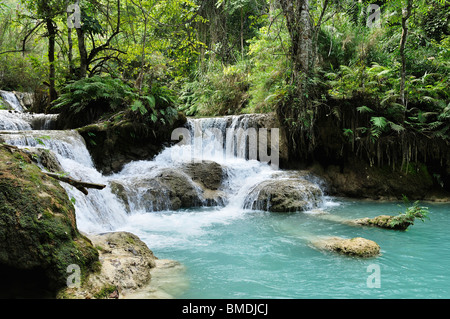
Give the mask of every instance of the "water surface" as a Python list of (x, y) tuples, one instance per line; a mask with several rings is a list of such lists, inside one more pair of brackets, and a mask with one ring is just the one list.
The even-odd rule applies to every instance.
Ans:
[[(189, 288), (175, 296), (179, 298), (262, 298), (266, 299), (287, 298), (409, 298), (450, 298), (450, 236), (447, 227), (450, 221), (450, 204), (423, 204), (430, 208), (430, 219), (425, 222), (418, 221), (405, 232), (368, 227), (354, 227), (341, 222), (347, 219), (377, 216), (381, 214), (396, 214), (403, 209), (396, 203), (364, 201), (331, 198), (322, 209), (329, 214), (301, 213), (280, 214), (258, 211), (232, 211), (228, 208), (206, 208), (175, 212), (156, 212), (136, 214), (130, 217), (125, 228), (138, 234), (159, 258), (176, 259), (185, 265)], [(381, 257), (360, 259), (317, 250), (310, 242), (322, 236), (338, 236), (346, 238), (362, 237), (376, 241), (381, 246)], [(373, 273), (373, 265), (379, 269), (380, 288), (371, 288), (367, 278)]]

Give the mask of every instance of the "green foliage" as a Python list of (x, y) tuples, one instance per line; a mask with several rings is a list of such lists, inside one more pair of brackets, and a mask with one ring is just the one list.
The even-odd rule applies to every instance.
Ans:
[(177, 115), (173, 92), (166, 87), (155, 84), (150, 88), (144, 87), (141, 94), (122, 80), (109, 77), (94, 76), (94, 77), (71, 82), (63, 89), (63, 93), (55, 102), (54, 108), (60, 111), (64, 119), (69, 122), (71, 127), (78, 127), (92, 123), (102, 118), (107, 118), (113, 114), (122, 111), (127, 111), (128, 117), (141, 122), (155, 123), (159, 120), (162, 124), (171, 123)]
[(289, 36), (283, 21), (277, 21), (273, 25), (260, 28), (258, 35), (249, 41), (250, 44), (248, 53), (252, 67), (251, 72), (249, 77), (250, 85), (249, 93), (251, 97), (248, 108), (244, 111), (251, 112), (269, 112), (274, 111), (277, 104), (287, 94), (286, 81), (289, 72), (289, 62), (284, 51), (289, 47)]
[(411, 204), (405, 195), (403, 198), (404, 201), (405, 211), (400, 213), (392, 218), (390, 224), (393, 227), (400, 224), (407, 223), (413, 225), (416, 219), (420, 219), (423, 223), (427, 219), (429, 219), (429, 211), (427, 207), (420, 206), (419, 200)]
[(209, 70), (207, 72), (199, 74), (196, 80), (186, 83), (181, 90), (180, 99), (182, 105), (182, 109), (188, 115), (208, 116), (236, 114), (241, 111), (248, 101), (248, 72), (245, 64), (239, 64), (221, 68), (220, 65), (211, 63)]
[(124, 105), (126, 99), (132, 97), (133, 93), (131, 88), (120, 80), (109, 77), (94, 76), (69, 83), (64, 89), (62, 94), (55, 103), (54, 108), (64, 110), (62, 109), (67, 109), (76, 114), (89, 111), (95, 108), (105, 111), (117, 111), (120, 107)]

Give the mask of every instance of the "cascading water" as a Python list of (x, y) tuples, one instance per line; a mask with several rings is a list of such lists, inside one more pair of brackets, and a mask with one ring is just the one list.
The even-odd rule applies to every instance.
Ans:
[(0, 110), (0, 130), (11, 130), (15, 131), (32, 130), (50, 130), (54, 128), (58, 115), (56, 114), (39, 114), (25, 113), (13, 111)]
[[(249, 127), (249, 115), (216, 118), (190, 119), (187, 124), (190, 139), (190, 143), (181, 143), (167, 148), (151, 161), (137, 161), (129, 163), (121, 172), (108, 176), (104, 176), (96, 170), (82, 138), (76, 131), (33, 130), (31, 125), (10, 127), (9, 131), (0, 133), (0, 137), (8, 144), (24, 147), (40, 147), (48, 149), (55, 153), (64, 172), (73, 178), (87, 182), (98, 183), (108, 185), (104, 190), (89, 190), (88, 197), (70, 186), (62, 183), (75, 203), (78, 226), (83, 231), (92, 232), (113, 230), (124, 224), (128, 216), (126, 212), (133, 214), (137, 212), (144, 213), (159, 211), (171, 211), (169, 191), (156, 185), (151, 196), (146, 196), (156, 176), (165, 170), (174, 170), (179, 173), (187, 163), (207, 161), (213, 161), (221, 165), (226, 177), (219, 189), (226, 195), (217, 203), (219, 212), (212, 211), (203, 215), (210, 215), (197, 225), (216, 221), (221, 218), (225, 220), (244, 214), (244, 208), (249, 208), (256, 199), (248, 194), (260, 183), (281, 177), (280, 171), (256, 160), (248, 160), (251, 140), (244, 134)], [(30, 123), (30, 118), (23, 113), (0, 113), (0, 124), (8, 121)], [(188, 185), (198, 193), (199, 201), (197, 206), (202, 207), (206, 202), (200, 193), (198, 185), (188, 176), (184, 176), (188, 181)], [(111, 188), (114, 184), (122, 187), (122, 196), (127, 197), (127, 203), (113, 193)], [(290, 176), (290, 172), (283, 172), (283, 177)]]
[(4, 100), (11, 108), (19, 112), (23, 112), (24, 110), (17, 97), (14, 92), (11, 92), (0, 90), (0, 95)]
[[(426, 296), (430, 298), (447, 298), (450, 294), (448, 286), (450, 254), (447, 248), (450, 244), (447, 227), (449, 204), (430, 204), (431, 222), (416, 224), (411, 232), (392, 232), (344, 225), (342, 221), (356, 218), (373, 217), (398, 211), (396, 203), (337, 200), (323, 203), (323, 209), (307, 211), (303, 214), (277, 214), (265, 213), (267, 202), (257, 200), (264, 185), (279, 181), (299, 182), (291, 188), (302, 187), (306, 181), (321, 189), (321, 182), (306, 174), (279, 170), (267, 164), (249, 158), (251, 146), (239, 128), (255, 128), (250, 116), (235, 116), (205, 119), (190, 119), (186, 128), (191, 143), (179, 143), (167, 148), (152, 160), (131, 162), (119, 173), (104, 177), (95, 168), (83, 140), (76, 131), (38, 131), (18, 113), (0, 113), (0, 124), (9, 121), (17, 126), (3, 126), (0, 139), (23, 148), (43, 147), (55, 153), (63, 170), (76, 179), (108, 185), (104, 190), (89, 189), (88, 196), (63, 183), (69, 197), (74, 199), (78, 226), (83, 232), (129, 231), (139, 236), (159, 258), (175, 259), (187, 266), (188, 286), (183, 278), (178, 279), (182, 285), (172, 282), (164, 287), (167, 294), (186, 299), (205, 298), (303, 298), (414, 298)], [(215, 206), (173, 210), (168, 203), (170, 194), (161, 192), (155, 203), (146, 203), (144, 186), (163, 171), (179, 172), (183, 178), (185, 165), (199, 161), (213, 161), (220, 164), (226, 175), (219, 190), (226, 194), (224, 202)], [(325, 237), (334, 235), (349, 237), (362, 236), (376, 241), (382, 248), (382, 255), (374, 259), (343, 258), (318, 251), (309, 245), (311, 238)], [(379, 265), (383, 275), (381, 289), (368, 289), (369, 266)], [(128, 198), (129, 207), (124, 206), (123, 199), (111, 190), (115, 182), (121, 182), (123, 189), (122, 195)], [(236, 137), (233, 142), (225, 140), (227, 131)], [(219, 134), (194, 134), (208, 129)], [(313, 190), (306, 198), (321, 194)], [(196, 186), (192, 179), (187, 185)]]

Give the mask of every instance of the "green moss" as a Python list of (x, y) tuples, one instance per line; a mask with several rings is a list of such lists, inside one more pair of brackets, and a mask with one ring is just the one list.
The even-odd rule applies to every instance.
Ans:
[(83, 277), (92, 271), (94, 262), (98, 261), (98, 252), (89, 240), (79, 233), (76, 227), (75, 209), (67, 194), (57, 181), (42, 173), (38, 167), (32, 163), (30, 156), (18, 150), (11, 150), (0, 145), (0, 210), (0, 263), (22, 269), (32, 269), (38, 267), (46, 270), (46, 274), (51, 285), (56, 289), (65, 285), (67, 277), (67, 267), (72, 264), (80, 265)]
[(108, 285), (103, 288), (96, 294), (93, 296), (97, 299), (104, 299), (106, 298), (116, 290), (117, 290), (117, 287), (113, 285)]

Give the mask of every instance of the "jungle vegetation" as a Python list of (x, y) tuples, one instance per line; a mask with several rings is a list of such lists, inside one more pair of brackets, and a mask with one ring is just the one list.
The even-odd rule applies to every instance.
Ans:
[(386, 0), (380, 1), (352, 0), (143, 0), (0, 0), (0, 90), (34, 91), (37, 104), (34, 111), (45, 112), (91, 113), (91, 120), (121, 110), (163, 125), (180, 110), (189, 116), (217, 116), (233, 114), (275, 112), (287, 131), (292, 158), (306, 159), (317, 156), (317, 149), (325, 147), (320, 137), (327, 128), (339, 135), (340, 154), (350, 152), (373, 163), (407, 171), (411, 162), (422, 162), (439, 168), (436, 175), (445, 174), (449, 162), (450, 122), (450, 31), (449, 26), (450, 4), (449, 0)]

